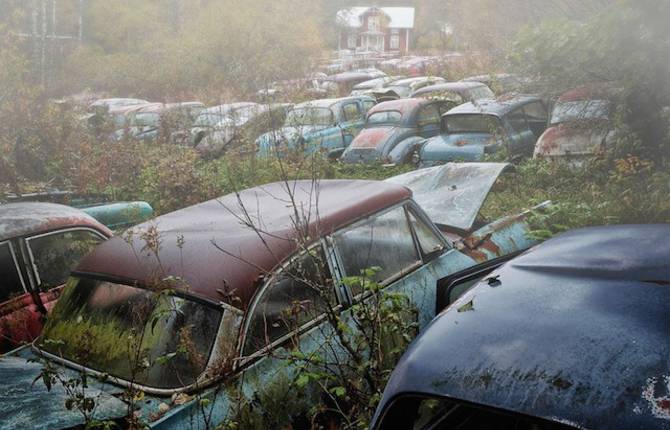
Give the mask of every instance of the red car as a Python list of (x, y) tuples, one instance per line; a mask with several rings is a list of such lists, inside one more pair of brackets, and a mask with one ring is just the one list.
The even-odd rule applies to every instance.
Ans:
[(47, 203), (15, 203), (0, 205), (0, 352), (4, 352), (23, 343), (30, 342), (40, 334), (44, 318), (59, 297), (61, 289), (74, 265), (95, 245), (112, 236), (112, 231), (80, 210), (62, 205)]

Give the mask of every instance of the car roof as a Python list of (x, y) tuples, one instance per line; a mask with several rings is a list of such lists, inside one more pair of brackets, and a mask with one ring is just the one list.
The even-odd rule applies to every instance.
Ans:
[(368, 111), (368, 115), (382, 111), (400, 111), (404, 115), (422, 106), (436, 102), (428, 99), (420, 98), (407, 98), (405, 99), (400, 99), (382, 102), (374, 106)]
[(80, 210), (69, 206), (51, 203), (29, 202), (4, 204), (0, 204), (0, 241), (30, 235), (45, 233), (53, 230), (71, 227), (86, 227), (94, 229), (110, 237), (111, 231), (92, 217)]
[(395, 81), (388, 85), (393, 86), (408, 86), (416, 82), (420, 82), (432, 79), (444, 79), (439, 77), (433, 76), (421, 76), (417, 77), (414, 77), (406, 78)]
[[(225, 301), (244, 310), (261, 284), (260, 279), (296, 251), (298, 233), (295, 227), (295, 220), (298, 214), (307, 226), (313, 241), (345, 225), (411, 197), (411, 191), (403, 186), (376, 181), (348, 180), (326, 180), (316, 181), (302, 180), (288, 182), (277, 182), (234, 193), (161, 216), (133, 228), (126, 237), (117, 237), (97, 248), (80, 263), (75, 272), (95, 274), (115, 280), (152, 286), (159, 280), (169, 277), (181, 279), (186, 283), (190, 294), (214, 301)], [(146, 249), (146, 239), (157, 231), (160, 235), (160, 249), (158, 258)], [(263, 230), (260, 234), (247, 223), (251, 220)], [(296, 205), (288, 204), (292, 197)]]
[(449, 91), (458, 93), (475, 88), (484, 87), (488, 87), (484, 83), (472, 81), (460, 81), (458, 82), (449, 82), (432, 85), (421, 88), (414, 92), (413, 96), (417, 96), (421, 94), (429, 93), (435, 91)]
[(670, 263), (670, 224), (595, 227), (574, 230), (547, 241), (495, 271), (439, 315), (410, 347), (397, 366), (387, 385), (382, 405), (404, 393), (422, 393), (433, 396), (442, 396), (565, 423), (580, 428), (659, 428), (670, 419), (668, 396), (670, 372)]
[(370, 100), (375, 100), (371, 97), (362, 95), (363, 96), (354, 96), (339, 98), (323, 99), (319, 99), (305, 102), (295, 105), (294, 109), (309, 107), (324, 108), (329, 108), (339, 103), (347, 101), (353, 101), (369, 99)]
[(557, 102), (567, 102), (591, 100), (609, 100), (612, 96), (612, 91), (604, 84), (589, 84), (591, 85), (586, 85), (569, 90), (558, 97)]
[(486, 114), (498, 116), (503, 116), (517, 108), (525, 104), (537, 101), (543, 101), (539, 97), (527, 95), (506, 95), (495, 99), (483, 99), (476, 102), (468, 102), (455, 107), (448, 111), (445, 115), (464, 114)]

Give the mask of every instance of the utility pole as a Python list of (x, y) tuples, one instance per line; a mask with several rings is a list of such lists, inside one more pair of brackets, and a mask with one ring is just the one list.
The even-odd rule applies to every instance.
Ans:
[[(31, 0), (29, 4), (31, 20), (31, 28), (29, 32), (19, 32), (14, 35), (32, 40), (33, 60), (42, 86), (47, 86), (47, 69), (55, 64), (55, 54), (59, 51), (55, 49), (58, 44), (63, 44), (69, 41), (76, 41), (80, 42), (83, 40), (84, 14), (84, 0), (78, 0), (78, 28), (76, 34), (57, 34), (58, 11), (57, 0)], [(49, 8), (51, 13), (49, 18)]]

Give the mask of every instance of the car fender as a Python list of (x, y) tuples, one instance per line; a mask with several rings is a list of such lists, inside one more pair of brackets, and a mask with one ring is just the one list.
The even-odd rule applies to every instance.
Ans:
[(423, 145), (426, 141), (426, 139), (419, 136), (415, 136), (407, 138), (401, 141), (393, 147), (388, 156), (389, 161), (395, 164), (399, 164), (407, 162), (407, 157), (411, 155), (415, 151), (419, 150)]

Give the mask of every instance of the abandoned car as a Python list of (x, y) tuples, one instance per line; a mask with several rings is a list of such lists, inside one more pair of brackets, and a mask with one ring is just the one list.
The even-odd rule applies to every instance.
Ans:
[(478, 82), (486, 84), (496, 95), (500, 95), (508, 93), (524, 92), (524, 88), (529, 84), (529, 79), (512, 74), (500, 73), (496, 73), (492, 74), (482, 75), (468, 77), (461, 80), (463, 82)]
[(114, 136), (115, 140), (130, 139), (140, 141), (155, 141), (162, 133), (167, 142), (172, 132), (186, 128), (190, 128), (196, 118), (205, 107), (201, 102), (182, 102), (180, 103), (154, 103), (143, 105), (139, 105), (125, 112), (126, 120), (123, 127), (116, 130)]
[(446, 82), (445, 78), (429, 76), (420, 76), (418, 77), (408, 78), (395, 81), (376, 91), (375, 94), (378, 97), (384, 97), (407, 98), (411, 97), (414, 92), (421, 88), (428, 86)]
[(326, 91), (327, 95), (333, 97), (344, 97), (350, 94), (354, 87), (356, 85), (369, 80), (378, 78), (382, 78), (386, 76), (384, 72), (374, 69), (364, 69), (362, 70), (345, 72), (330, 76), (323, 79), (319, 87)]
[(63, 205), (33, 202), (29, 203), (13, 203), (0, 205), (0, 353), (24, 343), (33, 341), (41, 332), (44, 318), (59, 297), (61, 289), (75, 264), (96, 244), (112, 236), (110, 230), (82, 211)]
[(302, 154), (322, 153), (329, 158), (334, 159), (338, 158), (363, 127), (365, 115), (376, 102), (373, 98), (366, 96), (358, 96), (335, 99), (325, 99), (301, 103), (289, 110), (283, 127), (279, 129), (261, 135), (256, 141), (257, 153), (259, 157), (281, 156), (289, 152), (295, 151)]
[(107, 99), (99, 99), (95, 101), (89, 105), (89, 110), (93, 111), (102, 108), (107, 110), (144, 104), (150, 103), (146, 100), (133, 98), (109, 98)]
[(493, 153), (502, 149), (506, 150), (510, 160), (532, 155), (537, 140), (545, 129), (547, 122), (547, 110), (542, 100), (532, 96), (510, 96), (492, 100), (481, 100), (475, 103), (468, 103), (455, 107), (445, 114), (442, 119), (442, 134), (427, 140), (421, 147), (419, 158), (420, 165), (428, 166), (450, 161), (477, 161), (483, 159), (485, 154)]
[(441, 115), (452, 107), (451, 102), (425, 99), (421, 98), (412, 98), (383, 102), (376, 105), (368, 112), (364, 128), (356, 137), (344, 152), (341, 158), (343, 162), (354, 163), (375, 162), (399, 164), (412, 162), (413, 157), (423, 141), (427, 138), (439, 135), (441, 128)]
[(615, 134), (615, 130), (610, 119), (611, 101), (611, 95), (604, 88), (597, 86), (591, 86), (574, 89), (560, 96), (553, 107), (549, 127), (544, 132), (537, 142), (534, 153), (534, 157), (554, 160), (567, 159), (575, 162), (579, 162), (591, 157), (611, 145)]
[(476, 82), (447, 82), (445, 83), (432, 85), (419, 89), (412, 94), (412, 97), (418, 97), (443, 100), (451, 102), (451, 108), (467, 102), (475, 102), (482, 99), (491, 99), (495, 98), (494, 94), (485, 84)]
[(670, 429), (670, 345), (668, 335), (670, 324), (670, 243), (670, 224), (595, 227), (576, 230), (553, 238), (490, 273), (473, 272), (466, 276), (454, 277), (445, 285), (455, 301), (435, 319), (407, 350), (390, 377), (371, 428), (375, 430), (473, 429), (492, 428), (505, 430), (636, 429)]
[(267, 104), (263, 105), (249, 102), (240, 102), (207, 108), (198, 117), (189, 133), (189, 142), (183, 144), (194, 147), (202, 156), (216, 157), (233, 148), (237, 148), (245, 144), (252, 144), (263, 132), (281, 127), (285, 120), (287, 111), (291, 108), (291, 104)]
[[(203, 428), (223, 421), (231, 411), (235, 386), (248, 397), (275, 378), (293, 371), (285, 359), (287, 348), (335, 353), (337, 346), (331, 342), (333, 328), (323, 316), (326, 308), (348, 313), (351, 304), (370, 297), (359, 285), (346, 282), (347, 277), (367, 276), (391, 291), (406, 294), (417, 309), (418, 325), (423, 329), (436, 314), (436, 286), (446, 277), (491, 260), (510, 257), (536, 243), (527, 237), (526, 213), (482, 225), (479, 210), (494, 182), (507, 164), (486, 164), (451, 164), (404, 175), (385, 182), (356, 180), (291, 181), (265, 185), (235, 193), (162, 216), (135, 228), (129, 238), (117, 237), (102, 244), (84, 258), (71, 277), (41, 337), (30, 347), (24, 347), (0, 362), (0, 374), (8, 391), (22, 394), (22, 408), (4, 408), (2, 422), (5, 426), (29, 423), (37, 428), (62, 428), (82, 424), (83, 416), (75, 410), (62, 410), (66, 392), (55, 384), (49, 392), (41, 383), (32, 384), (42, 367), (26, 360), (40, 356), (61, 372), (83, 371), (101, 379), (87, 378), (89, 395), (99, 403), (92, 415), (97, 419), (122, 420), (130, 411), (121, 394), (129, 385), (142, 392), (143, 398), (135, 403), (134, 416), (154, 428)], [(431, 202), (424, 212), (419, 201)], [(12, 368), (22, 370), (10, 378)]]
[(387, 76), (373, 79), (362, 82), (354, 86), (349, 96), (366, 95), (373, 95), (374, 92), (385, 86), (390, 84), (395, 81), (406, 78), (403, 76)]
[(147, 220), (153, 216), (153, 209), (149, 203), (142, 201), (132, 201), (118, 202), (110, 201), (107, 196), (96, 194), (84, 194), (67, 191), (52, 190), (52, 191), (18, 194), (10, 194), (4, 197), (8, 203), (25, 203), (29, 202), (52, 203), (70, 206), (81, 210), (112, 230), (121, 230)]

